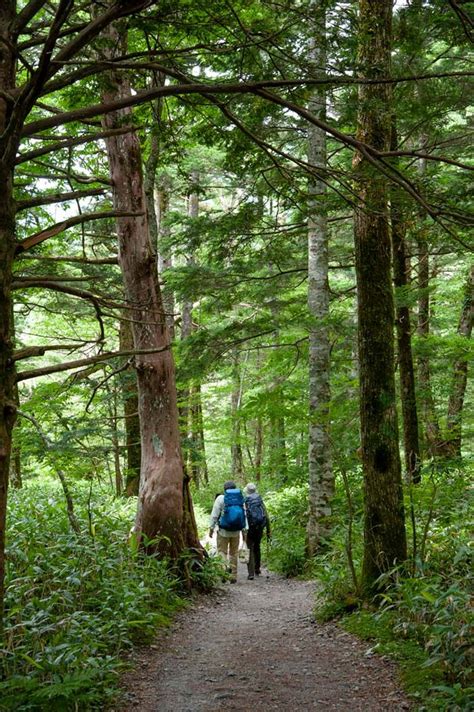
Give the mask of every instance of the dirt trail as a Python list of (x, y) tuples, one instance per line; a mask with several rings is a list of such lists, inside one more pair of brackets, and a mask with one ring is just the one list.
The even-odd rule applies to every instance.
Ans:
[(397, 684), (395, 666), (389, 661), (371, 653), (369, 644), (359, 641), (332, 624), (321, 625), (313, 621), (314, 587), (311, 583), (285, 579), (265, 572), (253, 581), (248, 581), (241, 564), (237, 585), (226, 584), (214, 595), (200, 598), (195, 606), (179, 615), (171, 630), (161, 633), (153, 646), (139, 651), (135, 657), (136, 667), (124, 680), (125, 703), (116, 710), (147, 712), (235, 712), (279, 710), (336, 710), (340, 712), (378, 712), (406, 710), (411, 706)]

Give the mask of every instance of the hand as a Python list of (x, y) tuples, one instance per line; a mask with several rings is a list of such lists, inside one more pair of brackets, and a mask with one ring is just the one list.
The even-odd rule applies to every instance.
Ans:
[(209, 537), (212, 538), (214, 533), (214, 529), (210, 528), (209, 533)]

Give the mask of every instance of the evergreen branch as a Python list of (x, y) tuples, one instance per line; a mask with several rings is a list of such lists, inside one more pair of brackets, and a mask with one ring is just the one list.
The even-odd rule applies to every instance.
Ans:
[(105, 138), (112, 136), (121, 135), (137, 129), (131, 126), (129, 127), (118, 128), (77, 137), (64, 139), (38, 149), (24, 153), (20, 153), (14, 164), (18, 165), (52, 152)]
[(48, 195), (41, 196), (24, 200), (17, 201), (17, 211), (19, 211), (35, 207), (63, 202), (71, 200), (76, 200), (85, 197), (104, 195), (106, 189), (100, 188), (97, 189), (93, 189)]
[[(57, 126), (98, 116), (141, 104), (160, 97), (189, 95), (190, 94), (240, 94), (251, 93), (265, 95), (265, 90), (279, 88), (290, 88), (329, 84), (333, 80), (327, 79), (312, 79), (298, 80), (271, 80), (252, 82), (203, 84), (199, 83), (183, 83), (149, 88), (107, 103), (97, 104), (37, 120), (25, 125), (22, 132), (23, 137)], [(393, 83), (392, 79), (380, 78), (376, 80), (353, 79), (339, 80), (344, 83), (355, 84), (376, 84)], [(459, 76), (465, 77), (474, 76), (474, 72), (448, 73), (450, 77)], [(288, 108), (298, 105), (278, 97), (281, 103), (287, 101)], [(425, 78), (441, 77), (441, 74), (425, 76)], [(267, 99), (278, 95), (268, 93)], [(343, 138), (351, 138), (339, 132)], [(166, 74), (171, 74), (169, 68)]]
[(25, 359), (44, 355), (48, 351), (66, 350), (71, 351), (81, 348), (82, 344), (74, 343), (76, 344), (53, 344), (38, 346), (32, 346), (21, 349), (14, 352), (12, 359), (14, 362)]
[(30, 236), (17, 244), (17, 253), (27, 250), (39, 244), (52, 237), (57, 235), (73, 226), (93, 220), (122, 217), (138, 217), (143, 214), (139, 212), (115, 211), (105, 211), (97, 213), (91, 213), (72, 217), (54, 225), (46, 230), (40, 232)]
[(105, 341), (105, 332), (102, 317), (100, 298), (88, 291), (79, 289), (73, 287), (39, 278), (40, 279), (29, 279), (24, 282), (18, 280), (14, 280), (11, 285), (12, 290), (28, 288), (43, 288), (59, 292), (90, 301), (93, 305), (95, 310), (100, 329), (100, 335), (97, 341), (99, 343)]
[(117, 256), (114, 257), (90, 259), (86, 257), (70, 256), (64, 256), (60, 255), (58, 256), (21, 253), (19, 256), (20, 259), (37, 260), (46, 260), (50, 261), (78, 263), (89, 265), (118, 265), (118, 260)]
[(158, 348), (150, 349), (131, 350), (112, 352), (107, 352), (96, 356), (44, 367), (21, 372), (17, 373), (16, 380), (17, 382), (65, 371), (102, 362), (119, 357), (143, 355), (151, 355), (165, 351), (169, 349), (169, 344)]

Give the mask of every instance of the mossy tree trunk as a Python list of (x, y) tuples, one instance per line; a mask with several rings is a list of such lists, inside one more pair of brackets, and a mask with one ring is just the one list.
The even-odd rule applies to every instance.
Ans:
[[(394, 376), (394, 309), (391, 274), (391, 251), (388, 210), (388, 191), (385, 177), (360, 153), (353, 158), (358, 201), (355, 217), (355, 247), (358, 302), (358, 338), (360, 373), (361, 454), (364, 478), (364, 548), (362, 582), (365, 593), (370, 595), (379, 576), (406, 559), (406, 543)], [(359, 0), (359, 70), (362, 77), (370, 79), (390, 77), (392, 0)], [(387, 85), (367, 84), (360, 85), (357, 138), (381, 151), (389, 149), (391, 128), (390, 91)]]
[[(406, 301), (409, 284), (407, 272), (407, 259), (405, 237), (406, 232), (403, 211), (401, 189), (393, 184), (390, 191), (392, 248), (393, 258), (393, 278), (395, 287), (398, 291), (396, 313), (396, 326), (398, 350), (398, 359), (403, 425), (406, 476), (408, 481), (414, 483), (419, 483), (421, 479), (421, 461), (418, 425), (418, 415), (415, 384), (415, 373), (411, 341), (411, 322), (410, 309)], [(391, 150), (397, 150), (396, 121), (393, 117), (391, 139)]]
[[(326, 136), (324, 131), (311, 123), (308, 132), (308, 162), (314, 170), (308, 185), (308, 308), (311, 321), (309, 331), (309, 443), (308, 458), (309, 480), (309, 515), (307, 529), (307, 549), (310, 556), (314, 555), (323, 541), (331, 535), (332, 500), (334, 493), (334, 478), (332, 466), (329, 428), (330, 388), (330, 346), (328, 321), (329, 313), (328, 240), (325, 172), (327, 159), (326, 150)], [(314, 77), (324, 76), (326, 61), (326, 25), (325, 0), (319, 0), (310, 6), (316, 35), (311, 39), (310, 56)], [(313, 114), (324, 121), (326, 117), (326, 98), (324, 89), (313, 90), (308, 107)]]

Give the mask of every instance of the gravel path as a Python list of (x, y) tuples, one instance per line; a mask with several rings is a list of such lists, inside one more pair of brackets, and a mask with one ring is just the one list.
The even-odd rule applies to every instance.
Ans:
[(200, 597), (195, 605), (179, 615), (170, 630), (161, 632), (153, 645), (138, 651), (134, 658), (135, 670), (124, 677), (124, 702), (116, 711), (165, 712), (235, 712), (282, 710), (336, 710), (340, 712), (384, 712), (410, 709), (411, 705), (396, 682), (396, 666), (388, 660), (372, 654), (369, 645), (349, 635), (333, 624), (318, 624), (313, 620), (314, 584), (265, 573), (253, 581), (247, 581), (242, 565), (237, 584), (223, 586), (213, 595)]

